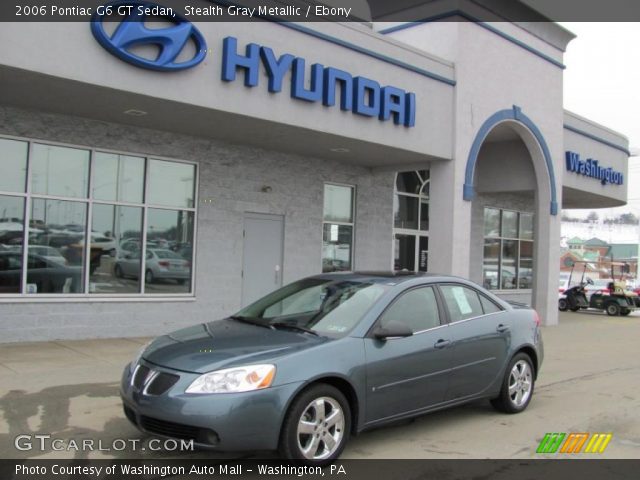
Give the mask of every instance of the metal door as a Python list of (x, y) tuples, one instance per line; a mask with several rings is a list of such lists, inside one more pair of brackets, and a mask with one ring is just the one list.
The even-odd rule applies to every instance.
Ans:
[(242, 298), (242, 305), (245, 306), (276, 289), (282, 286), (282, 272), (284, 225), (284, 216), (252, 213), (245, 213), (244, 222), (244, 238)]

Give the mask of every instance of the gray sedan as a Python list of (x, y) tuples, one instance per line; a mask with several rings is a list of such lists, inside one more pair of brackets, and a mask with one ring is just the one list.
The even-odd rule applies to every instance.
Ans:
[(193, 440), (196, 445), (221, 451), (278, 449), (283, 457), (320, 466), (338, 458), (350, 436), (387, 423), (480, 399), (489, 399), (500, 412), (521, 413), (531, 400), (543, 356), (543, 349), (537, 312), (523, 305), (510, 305), (472, 282), (457, 277), (391, 273), (333, 273), (306, 278), (281, 288), (226, 319), (197, 325), (154, 339), (124, 371), (120, 390), (126, 415), (140, 430), (161, 436)]

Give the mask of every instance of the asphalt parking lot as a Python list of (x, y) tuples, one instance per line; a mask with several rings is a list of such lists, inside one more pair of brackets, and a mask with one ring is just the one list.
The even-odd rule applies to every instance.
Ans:
[[(534, 453), (546, 432), (568, 432), (613, 433), (612, 439), (601, 458), (640, 458), (640, 311), (626, 317), (608, 317), (600, 313), (568, 313), (560, 313), (560, 326), (544, 328), (545, 359), (532, 402), (524, 413), (517, 415), (498, 414), (485, 401), (425, 416), (415, 420), (365, 433), (350, 441), (342, 458), (532, 458), (549, 456)], [(167, 453), (127, 449), (106, 451), (97, 449), (90, 451), (35, 449), (22, 451), (15, 448), (14, 441), (17, 435), (50, 434), (55, 438), (94, 441), (94, 445), (113, 446), (116, 439), (145, 439), (143, 435), (130, 425), (123, 415), (118, 395), (118, 382), (123, 367), (147, 339), (120, 339), (11, 344), (0, 345), (0, 458), (167, 458)], [(273, 454), (262, 452), (251, 454), (215, 454), (199, 451), (170, 454), (175, 457), (213, 459), (258, 457), (269, 458)], [(580, 454), (584, 459), (597, 455)]]

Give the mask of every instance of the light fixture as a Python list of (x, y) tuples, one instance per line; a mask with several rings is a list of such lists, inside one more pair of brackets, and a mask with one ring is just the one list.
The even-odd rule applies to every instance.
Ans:
[(144, 116), (148, 114), (148, 112), (140, 110), (134, 109), (130, 109), (123, 112), (124, 114), (132, 116)]

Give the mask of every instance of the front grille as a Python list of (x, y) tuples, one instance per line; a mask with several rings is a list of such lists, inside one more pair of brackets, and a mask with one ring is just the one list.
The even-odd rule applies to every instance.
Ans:
[(140, 390), (141, 390), (148, 375), (150, 370), (147, 366), (139, 365), (135, 371), (133, 381), (133, 386)]
[(188, 440), (193, 440), (198, 443), (216, 445), (219, 440), (217, 435), (214, 431), (187, 425), (175, 423), (146, 416), (140, 416), (140, 424), (143, 429), (149, 432), (173, 438)]
[(147, 387), (146, 392), (151, 395), (160, 395), (166, 392), (170, 388), (179, 380), (179, 376), (167, 373), (161, 372), (152, 379), (149, 386)]

